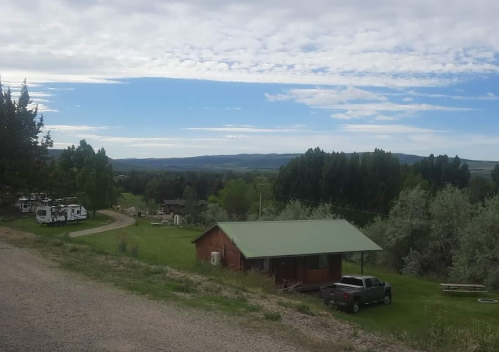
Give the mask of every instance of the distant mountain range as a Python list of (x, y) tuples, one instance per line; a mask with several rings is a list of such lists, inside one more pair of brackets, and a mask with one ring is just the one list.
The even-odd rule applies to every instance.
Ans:
[[(220, 155), (175, 158), (157, 158), (137, 159), (133, 158), (123, 159), (114, 159), (108, 158), (115, 171), (145, 170), (173, 170), (177, 171), (196, 170), (206, 170), (219, 171), (223, 170), (244, 171), (256, 170), (261, 171), (275, 171), (281, 166), (285, 165), (292, 159), (302, 154), (254, 154)], [(495, 161), (481, 161), (462, 159), (462, 161), (468, 163), (470, 169), (473, 173), (488, 174), (499, 162)], [(412, 164), (421, 160), (423, 156), (399, 153), (391, 153), (395, 156), (403, 163)], [(48, 151), (51, 156), (58, 157), (63, 150), (52, 149)]]

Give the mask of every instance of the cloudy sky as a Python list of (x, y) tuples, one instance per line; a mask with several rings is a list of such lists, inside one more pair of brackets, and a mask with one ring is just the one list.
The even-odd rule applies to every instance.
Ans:
[(379, 0), (265, 0), (242, 0), (235, 2), (220, 0), (149, 1), (121, 0), (30, 0), (18, 1), (0, 0), (2, 27), (0, 34), (0, 72), (3, 84), (17, 94), (22, 79), (27, 78), (32, 99), (44, 114), (47, 129), (51, 131), (57, 148), (65, 147), (84, 138), (96, 148), (104, 147), (111, 158), (173, 157), (216, 154), (304, 152), (308, 148), (318, 146), (328, 151), (369, 151), (375, 148), (422, 155), (445, 153), (473, 159), (499, 160), (499, 0)]

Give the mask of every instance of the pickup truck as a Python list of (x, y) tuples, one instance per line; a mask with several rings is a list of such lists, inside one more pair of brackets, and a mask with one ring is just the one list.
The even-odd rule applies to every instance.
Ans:
[(330, 285), (321, 287), (321, 294), (325, 304), (336, 307), (341, 309), (345, 309), (353, 313), (357, 313), (361, 305), (379, 302), (386, 304), (390, 304), (392, 300), (392, 287), (390, 284), (383, 282), (372, 276), (356, 275), (348, 275), (342, 277), (341, 281)]

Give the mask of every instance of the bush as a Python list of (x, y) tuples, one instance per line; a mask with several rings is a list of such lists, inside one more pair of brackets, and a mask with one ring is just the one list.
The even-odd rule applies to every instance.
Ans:
[(403, 275), (411, 276), (415, 276), (416, 277), (422, 275), (423, 273), (421, 266), (421, 255), (418, 251), (414, 250), (411, 247), (409, 254), (405, 257), (403, 258), (404, 264), (404, 265), (401, 271)]
[(299, 303), (296, 307), (296, 310), (301, 313), (304, 314), (313, 316), (314, 314), (314, 313), (309, 306), (303, 303)]
[(282, 319), (282, 317), (280, 313), (276, 312), (268, 312), (264, 313), (264, 319), (267, 320), (275, 322), (283, 320)]
[(133, 245), (130, 249), (130, 254), (134, 257), (138, 257), (139, 253), (139, 246), (137, 245)]
[(118, 252), (123, 253), (127, 252), (128, 246), (128, 242), (126, 238), (125, 233), (121, 233), (118, 238), (118, 244), (117, 248)]

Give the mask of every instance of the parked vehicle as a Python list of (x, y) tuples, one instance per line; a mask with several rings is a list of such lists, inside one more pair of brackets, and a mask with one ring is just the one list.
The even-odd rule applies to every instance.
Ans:
[(386, 304), (390, 304), (392, 300), (392, 285), (379, 280), (375, 277), (371, 276), (357, 275), (348, 275), (342, 277), (341, 281), (330, 285), (321, 287), (321, 294), (325, 304), (349, 311), (353, 313), (357, 313), (361, 305), (379, 302)]
[(87, 219), (88, 215), (87, 210), (83, 206), (76, 204), (72, 204), (70, 205), (48, 206), (42, 206), (37, 208), (36, 215), (36, 221), (41, 224), (53, 225), (54, 224), (65, 224), (69, 222), (76, 222)]

